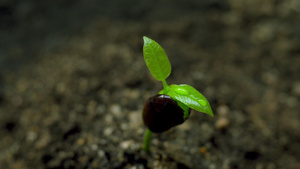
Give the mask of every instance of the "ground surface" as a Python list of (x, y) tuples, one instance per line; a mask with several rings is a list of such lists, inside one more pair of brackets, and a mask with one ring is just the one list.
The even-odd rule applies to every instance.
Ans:
[[(92, 0), (81, 2), (77, 1), (39, 2), (27, 1), (17, 2), (5, 1), (0, 3), (1, 20), (0, 61), (0, 168), (10, 169), (107, 168), (149, 168), (250, 169), (300, 169), (300, 108), (299, 104), (300, 92), (300, 39), (299, 4), (296, 0), (286, 1), (261, 1), (255, 0), (241, 1), (237, 0), (223, 1), (192, 2), (170, 1), (151, 2), (141, 1), (110, 1), (97, 4)], [(177, 84), (186, 83), (193, 86), (204, 94), (210, 102), (215, 115), (214, 119), (202, 113), (193, 111), (191, 117), (184, 124), (164, 133), (153, 135), (150, 153), (145, 153), (141, 150), (143, 133), (145, 129), (141, 119), (141, 113), (145, 99), (157, 93), (163, 85), (152, 78), (144, 63), (142, 53), (142, 38), (143, 34), (162, 44), (172, 64), (172, 74), (166, 81)]]

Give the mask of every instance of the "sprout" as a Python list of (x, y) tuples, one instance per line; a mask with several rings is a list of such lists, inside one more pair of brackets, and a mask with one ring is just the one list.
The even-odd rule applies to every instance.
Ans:
[(143, 111), (143, 120), (145, 124), (148, 128), (145, 133), (144, 140), (144, 149), (146, 152), (149, 151), (149, 146), (152, 132), (158, 133), (166, 131), (175, 126), (181, 124), (186, 121), (190, 114), (190, 109), (205, 113), (213, 117), (213, 113), (209, 103), (205, 97), (201, 93), (191, 86), (186, 84), (175, 85), (175, 84), (168, 85), (166, 81), (171, 72), (171, 65), (167, 56), (163, 48), (156, 42), (148, 37), (144, 36), (144, 44), (143, 49), (144, 59), (149, 70), (154, 78), (159, 81), (162, 81), (164, 88), (156, 95), (146, 100)]

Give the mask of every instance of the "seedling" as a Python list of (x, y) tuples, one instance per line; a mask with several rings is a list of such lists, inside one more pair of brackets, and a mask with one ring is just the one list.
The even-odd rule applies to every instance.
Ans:
[(148, 128), (145, 133), (144, 138), (144, 151), (148, 152), (151, 138), (152, 132), (159, 133), (166, 131), (175, 126), (181, 124), (187, 120), (190, 114), (190, 109), (205, 113), (213, 117), (213, 113), (209, 103), (205, 97), (201, 93), (191, 86), (186, 84), (175, 85), (175, 84), (168, 85), (166, 81), (171, 72), (171, 65), (167, 56), (163, 48), (156, 42), (148, 37), (144, 36), (144, 44), (143, 49), (144, 59), (149, 70), (154, 78), (159, 81), (162, 81), (163, 85), (163, 90), (159, 91), (158, 94), (146, 100), (144, 107), (142, 116), (144, 123)]

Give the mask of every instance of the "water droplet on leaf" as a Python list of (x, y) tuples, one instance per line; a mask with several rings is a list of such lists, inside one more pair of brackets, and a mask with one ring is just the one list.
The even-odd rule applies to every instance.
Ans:
[(198, 103), (202, 106), (206, 106), (207, 104), (205, 100), (198, 100)]
[(176, 93), (183, 95), (189, 95), (189, 93), (186, 89), (182, 88), (176, 88), (174, 89)]

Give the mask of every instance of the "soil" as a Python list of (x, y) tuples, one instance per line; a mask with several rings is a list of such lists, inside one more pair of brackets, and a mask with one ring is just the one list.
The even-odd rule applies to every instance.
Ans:
[[(300, 92), (300, 4), (297, 0), (279, 1), (240, 0), (217, 1), (138, 1), (132, 0), (99, 2), (95, 0), (81, 1), (6, 1), (0, 3), (0, 158), (0, 169), (116, 169), (120, 168), (135, 169), (153, 168), (158, 169), (168, 168), (189, 169), (300, 169), (300, 108), (299, 104)], [(149, 154), (142, 150), (144, 127), (141, 117), (144, 101), (161, 90), (162, 84), (151, 77), (142, 56), (143, 35), (152, 38), (162, 45), (169, 57), (172, 67), (172, 75), (166, 80), (170, 84), (189, 84), (201, 92), (209, 101), (214, 113), (214, 118), (200, 112), (192, 111), (190, 118), (183, 124), (161, 134), (153, 134)]]

